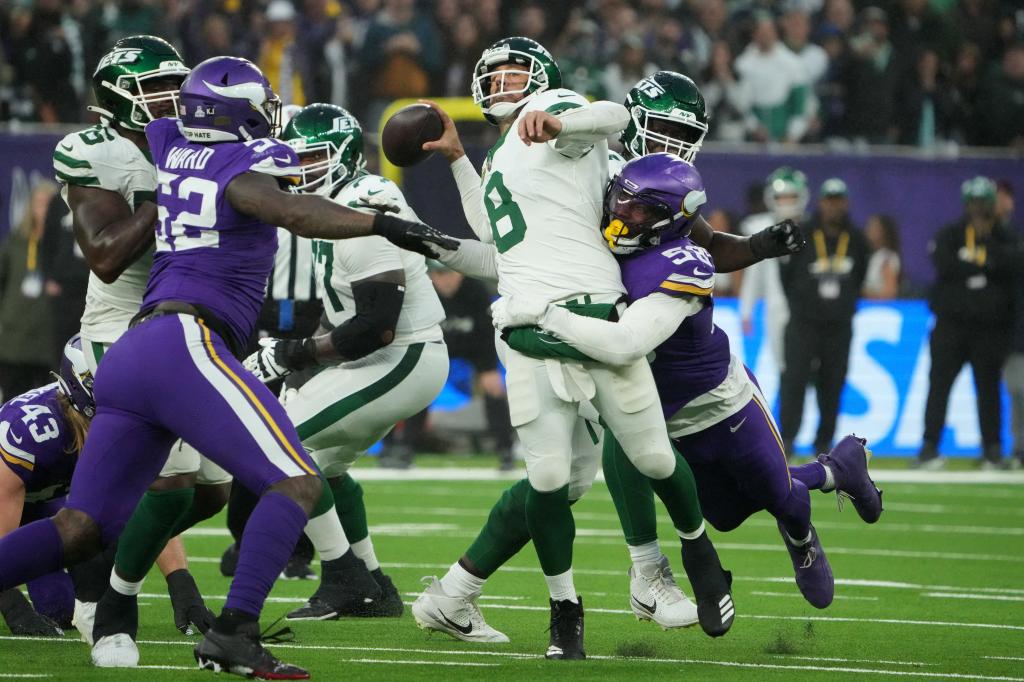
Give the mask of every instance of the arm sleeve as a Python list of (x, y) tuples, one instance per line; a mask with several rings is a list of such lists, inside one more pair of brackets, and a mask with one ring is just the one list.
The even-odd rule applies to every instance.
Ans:
[(468, 157), (464, 156), (451, 164), (451, 169), (460, 194), (464, 213), (468, 223), (476, 236), (483, 242), (492, 242), (493, 238), (488, 221), (484, 212), (481, 179), (475, 168)]
[(452, 251), (437, 247), (437, 250), (440, 254), (438, 260), (447, 266), (471, 278), (492, 282), (497, 282), (497, 270), (496, 263), (497, 251), (494, 245), (471, 239), (459, 240), (460, 244), (458, 250)]
[(627, 365), (648, 354), (665, 341), (676, 331), (685, 318), (699, 312), (703, 306), (703, 301), (695, 297), (676, 297), (654, 292), (629, 306), (618, 323), (578, 315), (558, 306), (550, 306), (540, 322), (541, 326), (598, 362), (614, 365)]
[(558, 115), (562, 123), (562, 130), (553, 142), (553, 148), (561, 154), (574, 158), (582, 157), (594, 144), (612, 134), (622, 131), (629, 122), (629, 113), (623, 105), (608, 101), (598, 101), (585, 106), (579, 106), (565, 110)]

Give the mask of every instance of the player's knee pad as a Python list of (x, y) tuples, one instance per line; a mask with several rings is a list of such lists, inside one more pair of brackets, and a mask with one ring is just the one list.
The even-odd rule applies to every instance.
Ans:
[(530, 485), (538, 492), (547, 493), (555, 491), (569, 484), (570, 472), (569, 462), (564, 458), (548, 457), (534, 460), (528, 468), (528, 477)]
[(675, 457), (671, 451), (655, 450), (645, 450), (638, 453), (633, 453), (629, 455), (630, 460), (640, 473), (649, 478), (656, 480), (664, 480), (673, 474), (676, 464)]

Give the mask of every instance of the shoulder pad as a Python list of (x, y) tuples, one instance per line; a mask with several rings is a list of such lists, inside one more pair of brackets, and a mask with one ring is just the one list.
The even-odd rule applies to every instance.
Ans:
[(688, 239), (684, 239), (666, 248), (664, 246), (659, 248), (662, 258), (660, 265), (664, 274), (657, 290), (666, 293), (674, 295), (686, 294), (700, 296), (709, 296), (713, 293), (715, 270), (713, 260), (708, 252)]
[(114, 152), (112, 143), (117, 139), (108, 127), (97, 125), (86, 129), (66, 135), (56, 146), (53, 153), (53, 165), (56, 178), (62, 184), (70, 184), (101, 187), (101, 182), (94, 164), (104, 161), (109, 161)]
[(337, 196), (339, 202), (351, 207), (366, 208), (371, 208), (375, 202), (396, 206), (403, 210), (409, 206), (400, 188), (392, 181), (381, 176), (370, 174), (364, 174), (344, 186)]
[(244, 143), (249, 155), (248, 161), (250, 170), (278, 177), (300, 176), (299, 161), (296, 151), (290, 146), (273, 138), (264, 138)]
[(571, 90), (563, 88), (558, 88), (540, 93), (534, 97), (532, 101), (527, 104), (525, 111), (542, 110), (555, 115), (574, 109), (582, 108), (588, 104), (586, 98)]

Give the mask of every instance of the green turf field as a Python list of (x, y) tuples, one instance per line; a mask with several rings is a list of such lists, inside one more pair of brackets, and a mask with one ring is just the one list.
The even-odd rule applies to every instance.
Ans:
[[(547, 644), (546, 590), (530, 547), (490, 581), (481, 604), (490, 624), (511, 636), (509, 645), (471, 645), (418, 630), (408, 612), (400, 619), (294, 624), (295, 642), (271, 648), (282, 658), (310, 669), (314, 679), (531, 679), (541, 675), (596, 679), (803, 679), (843, 676), (1024, 680), (1024, 485), (885, 483), (886, 512), (877, 526), (864, 526), (851, 508), (837, 512), (834, 497), (813, 493), (815, 522), (837, 579), (836, 600), (825, 612), (813, 609), (800, 598), (773, 520), (762, 513), (728, 536), (712, 532), (725, 566), (734, 572), (737, 620), (729, 635), (712, 641), (695, 628), (674, 632), (636, 621), (628, 609), (627, 557), (607, 490), (600, 484), (577, 506), (576, 583), (585, 599), (587, 662), (545, 662), (541, 656)], [(365, 481), (364, 486), (377, 553), (411, 604), (422, 576), (443, 573), (468, 544), (505, 483), (498, 481), (402, 481)], [(211, 679), (211, 673), (195, 671), (190, 641), (174, 629), (162, 578), (152, 574), (141, 597), (140, 646), (144, 671), (104, 671), (90, 667), (88, 649), (72, 631), (63, 641), (10, 638), (0, 625), (0, 678), (148, 680)], [(215, 611), (221, 605), (229, 583), (218, 572), (217, 560), (229, 540), (221, 522), (209, 522), (186, 537), (193, 573)], [(314, 582), (278, 582), (264, 613), (264, 626), (299, 603), (314, 589)], [(663, 544), (681, 574), (677, 545), (667, 524), (662, 531)]]

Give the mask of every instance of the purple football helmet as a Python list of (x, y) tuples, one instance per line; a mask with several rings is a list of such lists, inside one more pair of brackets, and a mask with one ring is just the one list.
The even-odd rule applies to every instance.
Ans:
[(693, 220), (706, 200), (703, 181), (700, 174), (693, 165), (672, 154), (656, 153), (634, 159), (624, 166), (617, 177), (610, 182), (605, 197), (605, 213), (602, 234), (612, 252), (622, 255), (659, 245), (664, 242), (688, 235)]
[(82, 342), (79, 334), (74, 334), (65, 345), (60, 365), (59, 371), (56, 375), (60, 392), (67, 397), (73, 408), (88, 418), (94, 417), (95, 411), (95, 404), (93, 394), (93, 376), (87, 364), (82, 347)]
[(256, 65), (245, 59), (233, 57), (213, 57), (196, 66), (182, 84), (179, 97), (183, 135), (189, 140), (198, 143), (211, 143), (229, 141), (243, 141), (276, 136), (280, 129), (282, 102), (272, 89), (268, 80)]

